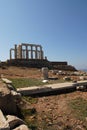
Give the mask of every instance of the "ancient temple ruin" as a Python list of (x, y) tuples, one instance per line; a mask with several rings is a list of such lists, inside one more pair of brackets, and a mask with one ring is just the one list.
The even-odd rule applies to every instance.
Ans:
[(21, 43), (23, 44), (17, 45), (15, 43), (15, 47), (10, 49), (10, 60), (13, 59), (28, 59), (26, 60), (31, 59), (44, 59), (44, 54), (43, 53), (42, 46), (41, 45), (31, 44)]
[(11, 48), (10, 51), (10, 58), (11, 59), (7, 60), (6, 64), (10, 66), (21, 66), (28, 67), (37, 68), (47, 67), (50, 69), (67, 70), (71, 70), (73, 71), (76, 69), (72, 66), (70, 64), (69, 66), (67, 62), (63, 61), (64, 62), (56, 61), (48, 61), (46, 57), (45, 58), (44, 53), (41, 45), (32, 44), (22, 43), (18, 45), (16, 44), (15, 43), (14, 48)]

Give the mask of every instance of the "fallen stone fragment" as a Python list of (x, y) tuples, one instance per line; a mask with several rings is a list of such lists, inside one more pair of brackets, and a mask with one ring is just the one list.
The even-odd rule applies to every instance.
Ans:
[(7, 117), (6, 115), (7, 121), (11, 129), (13, 129), (17, 126), (22, 125), (20, 124), (25, 124), (25, 122), (21, 119), (15, 116), (11, 115), (7, 115)]

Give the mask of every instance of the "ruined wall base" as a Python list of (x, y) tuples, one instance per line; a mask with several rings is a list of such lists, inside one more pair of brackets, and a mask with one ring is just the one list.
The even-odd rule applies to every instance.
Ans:
[(45, 59), (28, 59), (30, 60), (22, 59), (13, 59), (11, 60), (7, 60), (7, 63), (5, 63), (9, 66), (15, 66), (24, 67), (37, 68), (48, 67), (50, 69), (64, 70), (67, 71), (76, 71), (76, 68), (73, 66), (67, 64), (69, 63), (65, 62), (51, 62)]
[(28, 59), (30, 60), (22, 59), (11, 59), (13, 60), (8, 60), (7, 63), (8, 65), (13, 66), (21, 66), (26, 67), (37, 68), (48, 67), (49, 69), (52, 68), (52, 67), (49, 61), (45, 59)]

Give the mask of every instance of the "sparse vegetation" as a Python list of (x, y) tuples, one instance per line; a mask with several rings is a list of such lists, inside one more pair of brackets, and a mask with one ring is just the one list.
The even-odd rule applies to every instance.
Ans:
[(31, 130), (36, 130), (37, 128), (37, 122), (36, 124), (37, 120), (36, 119), (37, 113), (35, 108), (30, 108), (32, 109), (24, 109), (21, 111), (23, 116), (24, 120), (29, 128), (31, 128)]
[(42, 80), (34, 79), (30, 79), (22, 78), (19, 78), (15, 79), (11, 79), (12, 82), (14, 87), (17, 88), (24, 87), (37, 86), (45, 84), (40, 81)]
[(38, 102), (38, 98), (34, 98), (27, 96), (23, 96), (22, 99), (26, 101), (30, 104), (33, 104)]
[(30, 108), (32, 109), (23, 109), (22, 112), (24, 116), (34, 116), (32, 115), (36, 114), (36, 109), (34, 108)]
[(87, 100), (84, 99), (80, 97), (79, 97), (77, 98), (76, 98), (70, 101), (69, 104), (70, 108), (72, 109), (73, 113), (75, 116), (77, 118), (81, 120), (84, 120), (87, 116)]
[(41, 79), (27, 78), (15, 78), (10, 80), (12, 81), (14, 87), (17, 88), (25, 87), (38, 86), (47, 84), (60, 83), (66, 82), (62, 79), (56, 80), (50, 80), (46, 83), (43, 83)]

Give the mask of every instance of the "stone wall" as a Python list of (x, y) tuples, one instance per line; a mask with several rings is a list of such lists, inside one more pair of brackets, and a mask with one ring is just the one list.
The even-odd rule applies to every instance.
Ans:
[(8, 60), (7, 63), (7, 65), (12, 66), (21, 66), (26, 67), (37, 68), (48, 67), (50, 69), (65, 70), (75, 71), (76, 70), (74, 66), (70, 65), (69, 66), (67, 62), (51, 62), (46, 59), (28, 59), (30, 60), (22, 59), (11, 59), (13, 60)]
[(45, 59), (28, 59), (30, 60), (22, 59), (11, 59), (13, 60), (8, 60), (7, 63), (7, 65), (12, 66), (20, 66), (27, 67), (36, 68), (40, 68), (45, 67), (52, 68), (52, 67), (49, 61)]

